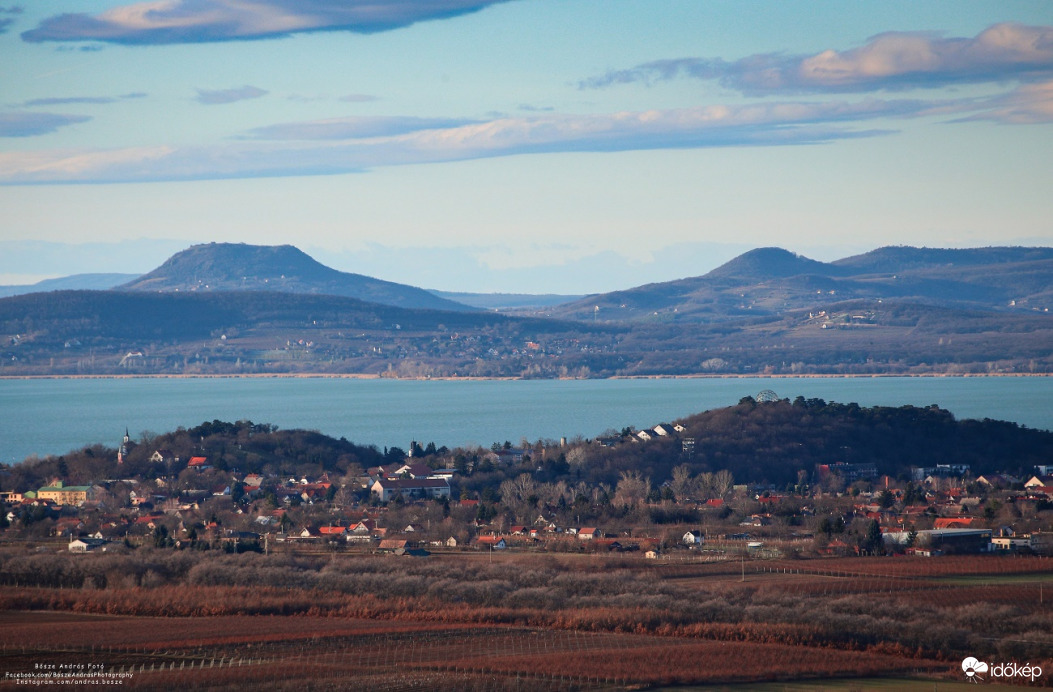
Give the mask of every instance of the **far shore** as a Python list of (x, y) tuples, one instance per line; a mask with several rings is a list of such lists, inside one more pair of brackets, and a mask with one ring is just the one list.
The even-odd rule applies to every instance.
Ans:
[(0, 380), (131, 379), (342, 379), (421, 381), (527, 381), (548, 380), (571, 381), (604, 380), (717, 379), (791, 379), (894, 378), (934, 378), (1051, 377), (1053, 373), (848, 373), (826, 374), (717, 374), (707, 373), (676, 375), (628, 375), (599, 378), (547, 378), (447, 376), (439, 377), (401, 377), (362, 373), (245, 373), (215, 374), (130, 374), (0, 375)]

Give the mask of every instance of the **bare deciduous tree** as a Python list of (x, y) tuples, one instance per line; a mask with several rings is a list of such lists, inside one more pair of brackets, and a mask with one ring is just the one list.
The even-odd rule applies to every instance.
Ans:
[(644, 478), (641, 472), (637, 470), (620, 471), (620, 477), (614, 497), (615, 505), (635, 506), (645, 501), (651, 490), (651, 484), (650, 479)]

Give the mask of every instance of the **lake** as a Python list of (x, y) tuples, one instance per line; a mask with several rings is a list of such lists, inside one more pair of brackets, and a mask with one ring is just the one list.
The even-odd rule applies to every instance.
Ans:
[(813, 397), (839, 402), (889, 406), (938, 404), (961, 418), (989, 418), (1013, 421), (1029, 427), (1053, 430), (1053, 379), (1042, 377), (979, 377), (757, 378), (430, 381), (333, 378), (135, 378), (0, 380), (0, 463), (14, 463), (32, 455), (55, 455), (98, 442), (116, 448), (127, 427), (135, 440), (143, 431), (162, 433), (216, 419), (231, 421), (246, 419), (285, 428), (308, 428), (358, 443), (407, 448), (412, 440), (451, 447), (476, 444), (488, 447), (494, 442), (598, 436), (608, 429), (642, 428), (731, 404), (769, 388), (782, 398)]

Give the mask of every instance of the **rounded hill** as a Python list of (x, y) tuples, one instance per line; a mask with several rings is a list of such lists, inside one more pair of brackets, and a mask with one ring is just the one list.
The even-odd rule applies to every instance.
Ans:
[(193, 246), (174, 255), (156, 269), (122, 286), (118, 290), (163, 292), (200, 291), (262, 291), (342, 296), (380, 304), (419, 309), (470, 310), (465, 305), (441, 298), (423, 289), (352, 273), (342, 272), (323, 265), (292, 245), (266, 246), (242, 244), (210, 243)]
[(831, 265), (804, 257), (781, 248), (767, 247), (749, 251), (733, 259), (708, 273), (706, 277), (711, 279), (724, 278), (733, 278), (740, 281), (748, 280), (763, 281), (775, 278), (783, 278), (809, 274), (827, 276), (838, 273)]

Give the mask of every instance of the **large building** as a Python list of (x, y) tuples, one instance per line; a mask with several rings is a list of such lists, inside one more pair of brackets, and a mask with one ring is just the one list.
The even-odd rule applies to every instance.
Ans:
[(93, 494), (92, 486), (65, 486), (62, 481), (57, 481), (54, 485), (40, 488), (37, 492), (37, 498), (43, 500), (49, 500), (53, 502), (57, 505), (80, 505), (89, 500)]
[(382, 502), (387, 502), (399, 494), (405, 499), (450, 497), (450, 486), (446, 479), (388, 479), (384, 478), (376, 481), (371, 487), (371, 492), (377, 495)]
[[(913, 547), (926, 550), (932, 554), (955, 554), (992, 552), (994, 548), (991, 529), (949, 528), (917, 531)], [(910, 531), (886, 532), (884, 536), (885, 543), (905, 545), (909, 542)]]
[(843, 479), (845, 483), (852, 483), (858, 480), (864, 480), (877, 478), (878, 474), (875, 464), (871, 463), (846, 463), (845, 462), (830, 464), (820, 464), (816, 466), (817, 475), (820, 481), (825, 479), (832, 474), (838, 475)]

